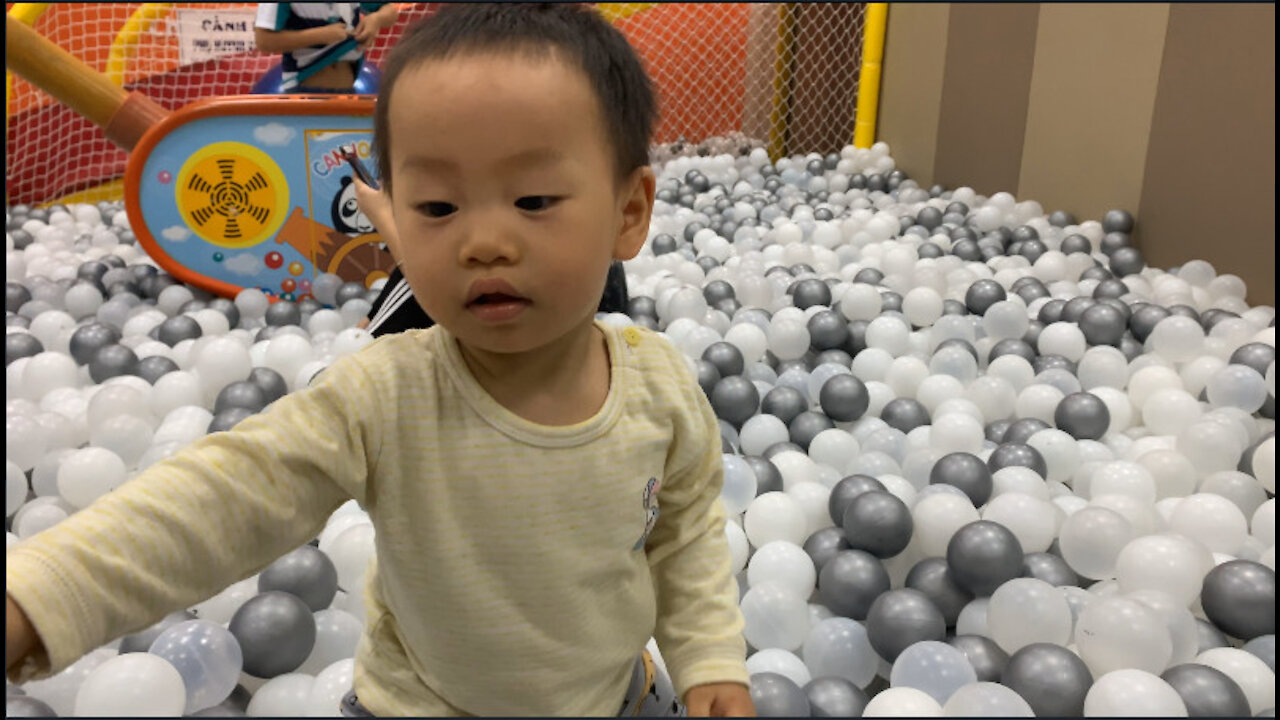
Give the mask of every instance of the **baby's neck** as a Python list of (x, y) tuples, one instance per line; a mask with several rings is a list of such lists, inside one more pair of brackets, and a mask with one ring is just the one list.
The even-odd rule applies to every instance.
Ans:
[(508, 410), (531, 422), (553, 426), (575, 424), (591, 418), (603, 405), (610, 387), (610, 363), (606, 338), (594, 322), (589, 322), (549, 344), (527, 352), (511, 354), (494, 353), (469, 347), (459, 342), (459, 350), (469, 370), (486, 392)]

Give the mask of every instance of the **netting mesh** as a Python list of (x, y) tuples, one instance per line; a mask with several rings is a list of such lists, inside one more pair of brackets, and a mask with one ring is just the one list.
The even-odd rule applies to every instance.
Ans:
[[(771, 155), (835, 151), (852, 140), (864, 22), (864, 3), (807, 4), (724, 4), (608, 3), (597, 7), (625, 34), (641, 54), (657, 87), (662, 115), (654, 141), (661, 144), (682, 140), (694, 145), (709, 137), (737, 134), (769, 148)], [(279, 58), (249, 49), (190, 60), (191, 39), (181, 37), (190, 27), (179, 22), (183, 10), (222, 11), (225, 19), (248, 18), (251, 26), (255, 3), (50, 3), (33, 24), (35, 30), (128, 90), (139, 90), (170, 110), (207, 97), (247, 93)], [(7, 89), (6, 186), (8, 203), (44, 203), (70, 197), (83, 201), (118, 198), (127, 155), (106, 140), (101, 130), (20, 78), (10, 76)], [(380, 36), (368, 59), (378, 65), (405, 28), (435, 11), (436, 3), (402, 3), (399, 21)]]

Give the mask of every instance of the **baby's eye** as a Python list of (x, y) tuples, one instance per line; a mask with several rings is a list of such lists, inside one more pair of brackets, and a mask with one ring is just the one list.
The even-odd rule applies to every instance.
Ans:
[(431, 218), (442, 218), (452, 214), (457, 211), (457, 207), (451, 203), (443, 202), (426, 202), (418, 206), (419, 211)]
[(515, 204), (519, 209), (527, 211), (539, 211), (548, 209), (554, 205), (558, 199), (551, 196), (526, 196), (518, 199)]

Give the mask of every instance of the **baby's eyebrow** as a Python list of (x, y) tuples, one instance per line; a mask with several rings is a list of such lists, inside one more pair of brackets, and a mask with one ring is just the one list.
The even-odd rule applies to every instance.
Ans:
[[(500, 159), (495, 164), (497, 169), (507, 171), (538, 167), (542, 167), (559, 164), (566, 159), (566, 154), (555, 147), (537, 147), (518, 152)], [(452, 159), (421, 155), (413, 155), (405, 159), (403, 167), (406, 169), (449, 174), (460, 172), (460, 165)]]

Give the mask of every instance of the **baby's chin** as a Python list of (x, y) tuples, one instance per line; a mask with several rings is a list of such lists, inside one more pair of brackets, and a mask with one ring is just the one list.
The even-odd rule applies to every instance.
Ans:
[(549, 328), (545, 327), (514, 326), (486, 328), (462, 327), (453, 327), (448, 323), (441, 323), (464, 347), (470, 350), (500, 355), (517, 355), (537, 351), (562, 342), (572, 334), (585, 331), (595, 334), (600, 332), (594, 328), (594, 313), (581, 321), (570, 326)]

